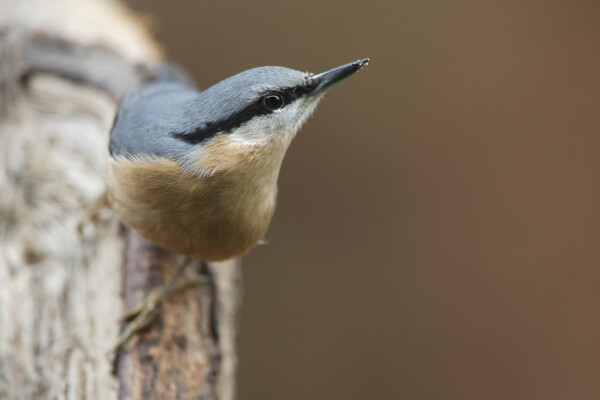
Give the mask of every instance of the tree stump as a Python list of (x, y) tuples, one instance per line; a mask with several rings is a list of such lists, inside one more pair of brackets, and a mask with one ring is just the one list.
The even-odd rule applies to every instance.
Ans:
[(239, 300), (239, 264), (233, 260), (209, 265), (216, 286), (204, 286), (169, 297), (156, 323), (132, 339), (118, 357), (116, 375), (112, 374), (108, 354), (119, 334), (121, 314), (144, 297), (147, 292), (170, 276), (179, 257), (153, 246), (122, 225), (106, 204), (105, 168), (108, 157), (108, 135), (120, 96), (129, 88), (154, 77), (163, 62), (160, 49), (153, 42), (141, 20), (117, 2), (93, 0), (4, 0), (0, 6), (0, 399), (234, 399), (236, 314)]

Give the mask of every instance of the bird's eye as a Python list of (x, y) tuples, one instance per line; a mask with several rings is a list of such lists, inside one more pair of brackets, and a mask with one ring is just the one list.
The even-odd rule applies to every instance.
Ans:
[(270, 110), (275, 110), (280, 108), (283, 107), (284, 103), (283, 97), (280, 95), (271, 93), (266, 95), (262, 98), (262, 102), (265, 107)]

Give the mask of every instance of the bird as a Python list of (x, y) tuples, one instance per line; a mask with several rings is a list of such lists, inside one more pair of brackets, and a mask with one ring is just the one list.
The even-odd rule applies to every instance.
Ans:
[[(126, 93), (120, 102), (110, 135), (107, 182), (109, 203), (125, 224), (153, 244), (191, 259), (219, 261), (245, 254), (264, 237), (275, 210), (278, 177), (284, 156), (293, 138), (328, 90), (369, 63), (369, 58), (365, 58), (339, 66), (322, 73), (314, 74), (278, 66), (264, 66), (250, 69), (229, 77), (202, 91), (190, 84), (178, 81), (160, 80), (144, 84)], [(121, 347), (136, 329), (132, 328), (122, 335), (117, 348)], [(166, 285), (172, 288), (174, 280), (184, 267), (183, 262)], [(168, 289), (159, 289), (155, 297), (163, 298)], [(141, 314), (143, 305), (132, 314)]]

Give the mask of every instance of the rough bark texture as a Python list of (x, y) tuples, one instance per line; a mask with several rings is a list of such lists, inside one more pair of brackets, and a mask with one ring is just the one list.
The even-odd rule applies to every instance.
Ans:
[[(233, 384), (235, 368), (234, 348), (226, 348), (234, 343), (235, 338), (230, 336), (235, 326), (235, 311), (238, 293), (239, 281), (237, 264), (232, 261), (202, 265), (198, 260), (186, 267), (188, 277), (211, 274), (215, 281), (215, 285), (203, 285), (195, 290), (188, 289), (169, 298), (163, 306), (155, 327), (135, 336), (116, 361), (120, 385), (119, 399), (150, 399), (152, 393), (161, 393), (161, 398), (176, 399), (233, 399)], [(130, 229), (126, 236), (124, 279), (125, 305), (127, 309), (132, 309), (142, 301), (151, 289), (166, 281), (173, 272), (173, 266), (182, 262), (180, 257), (153, 246)], [(217, 304), (216, 293), (224, 300)]]
[(127, 309), (137, 302), (153, 285), (169, 276), (178, 258), (154, 247), (120, 225), (117, 217), (104, 204), (108, 134), (120, 95), (128, 87), (146, 79), (161, 61), (160, 53), (138, 20), (115, 1), (71, 0), (0, 0), (0, 399), (78, 399), (205, 398), (232, 399), (234, 395), (235, 361), (235, 316), (239, 293), (239, 268), (233, 261), (210, 266), (216, 281), (215, 290), (207, 285), (175, 296), (164, 305), (160, 320), (130, 342), (119, 357), (118, 381), (112, 373), (107, 355), (117, 339), (123, 307), (122, 287)]

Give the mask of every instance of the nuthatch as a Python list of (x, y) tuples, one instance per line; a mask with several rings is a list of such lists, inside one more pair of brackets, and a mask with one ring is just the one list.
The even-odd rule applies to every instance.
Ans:
[(173, 82), (156, 82), (147, 84), (125, 95), (121, 103), (111, 132), (109, 149), (111, 157), (108, 176), (109, 198), (115, 211), (127, 225), (151, 242), (170, 251), (194, 258), (210, 261), (222, 260), (243, 254), (253, 247), (265, 234), (275, 208), (277, 178), (284, 155), (295, 134), (313, 111), (325, 92), (334, 85), (362, 68), (370, 59), (362, 59), (316, 75), (282, 67), (267, 66), (251, 69), (228, 78), (201, 92), (190, 86)]
[(284, 155), (295, 134), (313, 111), (325, 92), (335, 84), (362, 68), (370, 59), (362, 59), (316, 75), (282, 67), (262, 67), (251, 69), (228, 78), (202, 92), (180, 83), (164, 82), (150, 83), (127, 94), (121, 102), (110, 137), (109, 197), (114, 209), (127, 225), (154, 244), (179, 254), (208, 261), (222, 260), (243, 254), (255, 245), (265, 234), (275, 208), (277, 178)]

